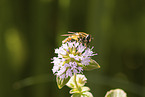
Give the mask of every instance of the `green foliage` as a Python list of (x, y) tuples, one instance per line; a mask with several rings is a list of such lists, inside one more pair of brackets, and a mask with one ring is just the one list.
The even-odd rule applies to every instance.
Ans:
[(93, 97), (93, 95), (89, 92), (85, 92), (81, 94), (79, 94), (77, 93), (72, 95), (71, 97)]
[(84, 76), (86, 75), (78, 74), (76, 75), (76, 79), (74, 78), (75, 76), (72, 76), (69, 81), (66, 85), (70, 88), (76, 88), (76, 84), (75, 81), (76, 81), (78, 86), (84, 86), (87, 81), (87, 78)]
[(70, 97), (81, 97), (81, 94), (75, 93), (77, 94), (74, 94)]
[(70, 97), (93, 97), (92, 93), (88, 91), (90, 91), (90, 88), (85, 86), (84, 86), (87, 80), (87, 79), (84, 75), (80, 74), (78, 74), (73, 76), (72, 76), (68, 83), (66, 84), (70, 89), (71, 87), (70, 94), (72, 94), (72, 96)]
[(90, 64), (82, 68), (85, 70), (91, 70), (100, 68), (100, 66), (95, 60), (91, 59)]
[(81, 96), (86, 97), (93, 97), (92, 93), (90, 92), (85, 92), (81, 94), (83, 95)]
[(121, 89), (113, 89), (115, 90), (111, 90), (108, 92), (107, 93), (105, 96), (106, 97), (127, 97), (127, 94)]
[(67, 85), (65, 84), (69, 81), (70, 77), (66, 78), (67, 79), (62, 79), (58, 77), (56, 77), (56, 80), (58, 88), (60, 89), (65, 85)]

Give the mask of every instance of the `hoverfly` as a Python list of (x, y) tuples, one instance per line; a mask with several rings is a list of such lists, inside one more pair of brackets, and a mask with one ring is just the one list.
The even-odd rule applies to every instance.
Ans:
[(69, 36), (67, 38), (62, 41), (62, 43), (65, 43), (71, 41), (71, 42), (75, 41), (80, 42), (86, 46), (89, 44), (87, 43), (90, 43), (92, 39), (91, 35), (84, 32), (67, 32), (70, 34), (65, 34), (60, 36)]

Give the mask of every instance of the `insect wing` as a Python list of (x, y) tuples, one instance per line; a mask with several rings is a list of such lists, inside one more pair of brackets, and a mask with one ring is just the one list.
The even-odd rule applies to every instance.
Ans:
[(60, 35), (63, 36), (72, 36), (72, 34), (63, 34), (65, 35)]
[(74, 32), (67, 32), (70, 33), (76, 33)]

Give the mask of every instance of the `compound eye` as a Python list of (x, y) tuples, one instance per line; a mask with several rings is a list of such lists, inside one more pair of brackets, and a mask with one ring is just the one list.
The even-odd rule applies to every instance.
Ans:
[(92, 40), (89, 39), (91, 39), (89, 34), (88, 36), (87, 34), (87, 41), (91, 42), (90, 41)]
[(86, 40), (84, 36), (82, 40), (85, 41)]
[(72, 42), (76, 40), (74, 39), (69, 40)]

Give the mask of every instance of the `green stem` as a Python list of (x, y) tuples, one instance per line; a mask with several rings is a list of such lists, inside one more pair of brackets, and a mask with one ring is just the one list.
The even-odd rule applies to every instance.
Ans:
[(79, 89), (76, 79), (76, 74), (74, 74), (74, 82), (76, 86), (77, 89), (79, 90)]

